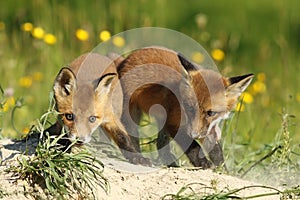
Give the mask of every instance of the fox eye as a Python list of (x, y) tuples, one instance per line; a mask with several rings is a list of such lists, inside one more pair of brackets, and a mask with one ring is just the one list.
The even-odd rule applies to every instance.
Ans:
[(207, 116), (211, 117), (215, 116), (218, 112), (212, 111), (213, 110), (208, 110), (207, 112)]
[(89, 122), (94, 123), (95, 122), (97, 117), (95, 116), (90, 116), (89, 118)]
[(65, 118), (70, 121), (73, 121), (74, 119), (74, 115), (70, 113), (65, 113)]

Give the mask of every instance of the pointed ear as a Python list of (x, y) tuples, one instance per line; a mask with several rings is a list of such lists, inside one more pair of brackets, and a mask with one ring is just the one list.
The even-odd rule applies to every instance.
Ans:
[(54, 91), (55, 95), (63, 96), (67, 96), (71, 94), (74, 90), (76, 87), (76, 79), (74, 74), (69, 68), (65, 67), (61, 69), (55, 80), (54, 85)]
[(108, 93), (110, 90), (112, 82), (115, 77), (117, 77), (117, 74), (115, 73), (109, 73), (104, 75), (98, 79), (98, 83), (96, 84), (96, 88), (95, 90), (99, 95), (108, 94)]
[(228, 84), (226, 87), (226, 96), (229, 96), (238, 98), (241, 94), (242, 92), (246, 90), (247, 86), (248, 87), (252, 80), (254, 76), (253, 74), (248, 74), (246, 75), (239, 76), (228, 78), (227, 80)]
[(183, 67), (182, 72), (184, 73), (182, 73), (187, 79), (189, 76), (189, 72), (193, 71), (197, 71), (198, 69), (198, 67), (187, 59), (185, 56), (180, 53), (177, 54), (177, 55), (180, 62)]

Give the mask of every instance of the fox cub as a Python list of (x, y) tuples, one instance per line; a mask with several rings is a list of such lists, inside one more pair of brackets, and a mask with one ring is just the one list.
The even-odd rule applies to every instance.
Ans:
[(100, 126), (117, 144), (125, 157), (133, 164), (151, 165), (151, 161), (141, 155), (139, 145), (138, 125), (141, 119), (142, 113), (147, 113), (154, 116), (161, 128), (158, 134), (157, 147), (160, 156), (168, 165), (177, 161), (171, 153), (168, 144), (170, 138), (174, 139), (186, 154), (193, 165), (206, 168), (223, 163), (223, 154), (219, 142), (221, 131), (219, 125), (220, 121), (227, 118), (230, 112), (235, 106), (241, 93), (247, 88), (253, 78), (253, 74), (227, 78), (212, 70), (200, 68), (177, 52), (165, 48), (155, 47), (149, 47), (134, 51), (125, 58), (120, 57), (112, 59), (93, 53), (83, 55), (76, 59), (67, 67), (62, 68), (56, 77), (53, 88), (60, 120), (50, 128), (48, 132), (58, 132), (64, 126), (68, 132), (71, 140), (78, 139), (82, 144), (90, 141), (92, 133)]

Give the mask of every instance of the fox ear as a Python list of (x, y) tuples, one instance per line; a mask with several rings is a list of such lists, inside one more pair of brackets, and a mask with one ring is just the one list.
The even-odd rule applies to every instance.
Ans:
[(54, 91), (56, 95), (65, 96), (66, 96), (70, 95), (73, 90), (74, 92), (74, 88), (76, 88), (76, 79), (74, 74), (69, 68), (65, 67), (61, 69), (55, 80), (54, 85)]
[(198, 67), (187, 59), (185, 56), (180, 53), (177, 54), (179, 60), (181, 64), (184, 68), (182, 70), (183, 74), (186, 78), (189, 77), (189, 72), (193, 71), (197, 71), (198, 69)]
[(106, 74), (101, 77), (97, 80), (99, 82), (96, 84), (96, 88), (95, 90), (99, 95), (108, 94), (108, 93), (110, 90), (113, 79), (118, 75), (115, 73), (109, 73), (107, 74)]
[(233, 77), (227, 79), (228, 84), (226, 87), (226, 96), (229, 96), (237, 98), (241, 95), (242, 92), (246, 90), (247, 86), (248, 87), (252, 80), (254, 76), (253, 74), (247, 74), (245, 75)]

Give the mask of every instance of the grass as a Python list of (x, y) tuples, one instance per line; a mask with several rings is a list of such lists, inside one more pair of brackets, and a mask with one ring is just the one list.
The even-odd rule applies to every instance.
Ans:
[[(300, 168), (299, 163), (299, 154), (294, 151), (295, 147), (291, 145), (291, 141), (289, 128), (290, 120), (295, 117), (286, 113), (282, 113), (281, 116), (282, 121), (280, 130), (278, 132), (273, 142), (255, 152), (248, 152), (244, 149), (240, 148), (232, 148), (226, 151), (233, 154), (239, 153), (241, 157), (237, 156), (227, 155), (236, 160), (226, 159), (225, 158), (229, 174), (264, 184), (269, 185), (270, 186), (259, 185), (255, 185), (232, 189), (227, 188), (220, 190), (218, 188), (217, 181), (212, 180), (211, 185), (207, 185), (200, 183), (191, 183), (184, 186), (175, 194), (166, 194), (161, 198), (165, 200), (199, 200), (228, 199), (254, 199), (262, 197), (271, 198), (275, 195), (279, 195), (281, 199), (300, 199), (300, 193), (298, 173)], [(248, 196), (239, 194), (255, 188), (258, 189), (266, 189), (270, 191), (268, 192), (252, 194)]]
[[(270, 142), (279, 128), (280, 118), (278, 114), (283, 107), (290, 113), (296, 116), (291, 137), (299, 140), (300, 136), (296, 134), (299, 130), (299, 109), (300, 96), (298, 75), (300, 66), (298, 58), (299, 47), (299, 23), (300, 15), (296, 8), (300, 6), (298, 1), (290, 0), (284, 4), (279, 0), (254, 1), (242, 3), (236, 0), (232, 0), (228, 2), (212, 1), (193, 1), (183, 2), (179, 1), (169, 4), (165, 1), (153, 2), (148, 0), (141, 2), (133, 0), (127, 1), (98, 1), (86, 3), (77, 0), (73, 1), (48, 1), (41, 3), (37, 0), (26, 1), (2, 2), (0, 16), (0, 39), (1, 43), (0, 52), (0, 61), (3, 67), (0, 68), (1, 80), (0, 84), (11, 103), (20, 97), (24, 98), (24, 106), (16, 111), (15, 123), (19, 131), (17, 133), (11, 126), (10, 113), (11, 109), (7, 110), (1, 118), (2, 135), (10, 137), (19, 137), (26, 132), (40, 115), (45, 112), (48, 105), (48, 95), (51, 90), (54, 79), (60, 68), (70, 62), (80, 54), (91, 50), (100, 42), (99, 33), (107, 29), (112, 35), (131, 28), (147, 26), (157, 26), (169, 28), (182, 32), (196, 40), (210, 53), (216, 49), (221, 49), (226, 56), (221, 60), (215, 60), (222, 74), (230, 76), (253, 72), (256, 76), (254, 83), (258, 80), (258, 73), (264, 73), (266, 90), (255, 95), (249, 91), (254, 98), (253, 102), (245, 105), (245, 109), (239, 120), (237, 138), (238, 144), (250, 139), (254, 148), (258, 149), (262, 145)], [(23, 26), (25, 22), (30, 22), (34, 28), (39, 27), (56, 37), (56, 43), (49, 44), (38, 38), (29, 31), (24, 31)], [(83, 41), (78, 38), (75, 33), (80, 28), (88, 32), (88, 39)], [(49, 19), (45, 12), (50, 12), (54, 15)]]
[[(24, 155), (18, 158), (18, 162), (17, 165), (10, 166), (6, 171), (11, 173), (20, 180), (25, 180), (32, 188), (24, 193), (37, 198), (42, 195), (31, 190), (38, 184), (43, 190), (47, 198), (70, 199), (96, 199), (96, 192), (101, 188), (108, 192), (109, 186), (107, 179), (102, 175), (104, 167), (101, 161), (94, 157), (88, 149), (75, 147), (76, 141), (66, 147), (58, 142), (65, 138), (66, 133), (64, 131), (58, 136), (49, 136), (48, 132), (44, 132), (44, 126), (53, 113), (54, 104), (49, 104), (51, 105), (48, 112), (41, 117), (40, 126), (33, 129), (40, 131), (40, 140), (36, 148), (35, 155), (31, 156)], [(28, 138), (32, 137), (30, 134)], [(37, 132), (33, 134), (39, 134)]]
[[(45, 120), (42, 125), (36, 120), (47, 111), (49, 103), (49, 95), (55, 77), (61, 67), (71, 62), (74, 58), (83, 53), (91, 50), (100, 42), (99, 33), (105, 30), (109, 31), (112, 35), (132, 28), (147, 26), (158, 26), (173, 29), (186, 34), (200, 43), (210, 53), (215, 50), (221, 50), (224, 54), (223, 58), (215, 61), (221, 73), (230, 76), (253, 72), (256, 76), (247, 93), (254, 99), (250, 102), (244, 101), (242, 111), (235, 114), (233, 118), (225, 122), (223, 130), (223, 142), (226, 161), (230, 174), (256, 179), (261, 173), (270, 172), (259, 181), (266, 181), (275, 174), (280, 174), (278, 185), (287, 182), (286, 177), (293, 177), (299, 167), (300, 111), (299, 106), (300, 100), (299, 79), (300, 65), (299, 58), (300, 43), (299, 39), (300, 27), (300, 14), (298, 10), (300, 2), (296, 0), (290, 0), (283, 2), (279, 0), (269, 0), (261, 1), (257, 0), (241, 2), (237, 0), (221, 1), (214, 0), (210, 1), (201, 0), (197, 1), (175, 1), (171, 4), (167, 1), (134, 0), (122, 1), (118, 0), (112, 1), (105, 0), (97, 1), (48, 1), (32, 0), (30, 1), (4, 1), (0, 3), (0, 110), (0, 138), (7, 137), (20, 138), (27, 134), (33, 125), (40, 127), (46, 127), (54, 119)], [(47, 33), (55, 36), (56, 42), (52, 44), (46, 43), (43, 38), (39, 39), (34, 35), (32, 30), (26, 31), (22, 28), (25, 22), (32, 24), (33, 28), (40, 27)], [(78, 28), (85, 30), (88, 34), (88, 40), (79, 39), (75, 32)]]
[[(272, 198), (272, 196), (276, 195), (280, 195), (280, 199), (295, 199), (299, 198), (300, 192), (300, 188), (295, 188), (281, 191), (273, 187), (262, 186), (260, 185), (247, 186), (237, 189), (226, 189), (218, 192), (214, 186), (208, 186), (204, 184), (198, 183), (190, 183), (183, 187), (175, 194), (167, 194), (161, 198), (164, 200), (216, 200), (239, 199), (254, 199), (264, 197), (268, 197)], [(250, 189), (257, 189), (257, 188), (270, 190), (270, 192), (258, 194), (249, 195), (249, 196), (240, 195), (239, 192), (246, 191)], [(197, 191), (192, 187), (199, 186)]]

